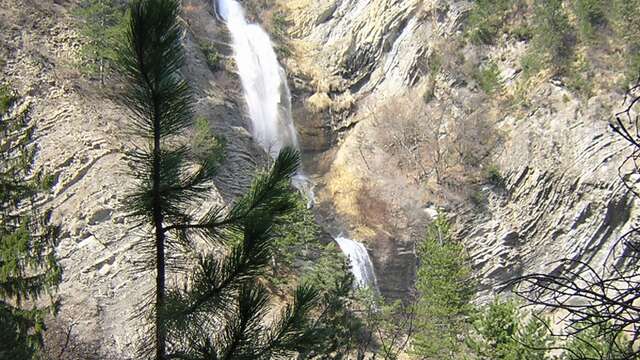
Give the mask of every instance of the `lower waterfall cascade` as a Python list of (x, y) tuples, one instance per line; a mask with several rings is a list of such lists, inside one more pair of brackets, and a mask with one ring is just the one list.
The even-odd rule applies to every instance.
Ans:
[(337, 243), (344, 254), (350, 259), (351, 269), (356, 281), (356, 285), (359, 287), (372, 287), (377, 290), (377, 281), (372, 263), (367, 250), (363, 244), (359, 242), (340, 235), (334, 239)]

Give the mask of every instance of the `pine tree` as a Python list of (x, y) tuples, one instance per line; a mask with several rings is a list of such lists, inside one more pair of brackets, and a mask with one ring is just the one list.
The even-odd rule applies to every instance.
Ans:
[[(53, 250), (57, 233), (57, 228), (47, 225), (46, 217), (35, 210), (34, 202), (37, 196), (42, 190), (42, 175), (34, 172), (32, 168), (36, 148), (32, 141), (33, 127), (28, 116), (28, 108), (18, 111), (14, 105), (14, 110), (0, 115), (0, 307), (0, 359), (33, 359), (41, 345), (44, 326), (43, 319), (47, 312), (55, 310), (55, 306), (35, 307), (34, 302), (56, 287), (61, 278), (61, 272), (56, 262)], [(16, 97), (12, 95), (5, 110), (9, 110)]]
[(83, 69), (87, 71), (90, 75), (97, 75), (102, 85), (104, 85), (106, 75), (109, 73), (116, 57), (114, 46), (120, 38), (124, 28), (125, 12), (125, 7), (122, 0), (83, 0), (75, 13), (80, 18), (80, 32), (84, 37), (86, 41), (81, 52), (83, 64)]
[(467, 263), (463, 246), (452, 237), (449, 221), (440, 214), (437, 219), (428, 226), (425, 240), (418, 244), (418, 255), (419, 263), (417, 275), (416, 286), (419, 293), (419, 297), (416, 307), (416, 332), (413, 344), (413, 350), (416, 355), (428, 358), (451, 358), (453, 354), (459, 353), (462, 347), (458, 334), (464, 333), (468, 328), (467, 319), (472, 311), (471, 301), (473, 293), (473, 285), (471, 281), (471, 270)]
[[(181, 145), (180, 135), (192, 125), (192, 95), (187, 83), (180, 75), (184, 57), (178, 20), (179, 6), (177, 0), (134, 0), (130, 5), (130, 17), (126, 32), (126, 41), (118, 50), (118, 70), (123, 80), (122, 102), (132, 113), (130, 125), (137, 136), (135, 149), (128, 154), (132, 176), (138, 180), (126, 203), (141, 228), (149, 230), (149, 236), (140, 240), (139, 247), (149, 259), (149, 267), (155, 270), (155, 285), (152, 304), (149, 308), (152, 315), (153, 334), (141, 347), (143, 358), (168, 359), (264, 359), (288, 357), (293, 353), (303, 353), (314, 345), (316, 331), (308, 316), (318, 298), (318, 291), (308, 285), (300, 285), (293, 295), (293, 300), (274, 321), (264, 321), (269, 309), (269, 296), (262, 279), (266, 272), (274, 245), (274, 225), (295, 206), (289, 181), (299, 166), (299, 154), (291, 148), (283, 149), (269, 170), (258, 174), (248, 191), (227, 210), (221, 206), (213, 206), (201, 217), (191, 216), (189, 211), (201, 205), (207, 195), (215, 167), (207, 157), (195, 156), (187, 145)], [(167, 274), (179, 273), (186, 264), (172, 264), (182, 254), (194, 254), (196, 241), (207, 243), (209, 251), (202, 251), (195, 267), (188, 273), (190, 281), (182, 288), (168, 288), (166, 282)]]
[(551, 359), (550, 355), (547, 350), (553, 347), (552, 338), (545, 320), (541, 319), (519, 311), (517, 302), (511, 301), (504, 301), (496, 298), (491, 304), (481, 310), (476, 316), (473, 326), (475, 331), (466, 339), (470, 349), (477, 359), (488, 360), (542, 360)]
[(336, 248), (335, 243), (331, 243), (321, 250), (322, 254), (316, 261), (312, 269), (303, 275), (303, 279), (313, 285), (321, 291), (322, 299), (319, 314), (315, 322), (319, 325), (316, 330), (317, 345), (309, 350), (302, 358), (307, 359), (319, 358), (324, 359), (345, 359), (356, 348), (358, 341), (364, 330), (362, 322), (354, 313), (352, 309), (355, 301), (354, 277), (350, 270), (348, 259)]

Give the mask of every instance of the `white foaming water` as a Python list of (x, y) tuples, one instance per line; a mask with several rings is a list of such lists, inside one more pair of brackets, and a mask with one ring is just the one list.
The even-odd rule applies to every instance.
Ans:
[[(236, 63), (241, 80), (251, 122), (251, 131), (258, 144), (274, 158), (284, 146), (299, 147), (298, 140), (291, 113), (291, 96), (284, 70), (279, 63), (269, 36), (259, 25), (247, 23), (243, 7), (235, 0), (217, 0), (217, 13), (226, 23), (232, 37)], [(340, 236), (335, 239), (341, 249), (350, 259), (353, 272), (359, 287), (376, 286), (376, 281), (372, 264), (366, 248), (359, 242)], [(309, 208), (313, 205), (315, 199), (312, 182), (300, 171), (292, 180), (293, 185), (307, 196)]]
[(252, 132), (259, 145), (272, 156), (276, 156), (284, 145), (298, 147), (298, 140), (291, 116), (291, 108), (289, 91), (284, 70), (279, 63), (268, 34), (258, 24), (249, 24), (245, 17), (244, 10), (236, 0), (218, 0), (218, 11), (221, 17), (225, 20), (233, 39), (233, 47), (239, 75), (241, 79), (252, 127)]
[[(236, 0), (217, 0), (217, 13), (224, 19), (232, 36), (236, 63), (243, 88), (251, 123), (251, 130), (255, 139), (262, 148), (274, 158), (284, 146), (292, 146), (299, 149), (298, 140), (291, 113), (291, 97), (284, 69), (279, 63), (269, 36), (259, 25), (247, 23), (243, 7)], [(309, 208), (313, 205), (315, 198), (313, 190), (313, 184), (303, 172), (299, 171), (293, 179), (293, 185), (307, 196)]]
[(340, 235), (335, 240), (344, 254), (349, 258), (351, 266), (351, 270), (354, 275), (356, 281), (356, 285), (361, 288), (369, 287), (377, 290), (377, 283), (374, 271), (374, 269), (367, 250), (363, 244)]

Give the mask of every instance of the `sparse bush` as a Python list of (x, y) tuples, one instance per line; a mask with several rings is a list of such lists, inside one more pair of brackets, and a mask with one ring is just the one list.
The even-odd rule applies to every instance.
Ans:
[(629, 84), (636, 83), (640, 77), (640, 44), (635, 50), (631, 51), (628, 59), (627, 60), (627, 64), (625, 73), (625, 77), (624, 81), (625, 81), (624, 87), (629, 87)]
[(472, 204), (478, 208), (483, 209), (487, 204), (488, 200), (486, 194), (481, 190), (480, 189), (473, 191), (469, 196), (469, 200), (470, 200)]
[(208, 119), (203, 117), (197, 117), (194, 122), (194, 131), (192, 139), (192, 151), (199, 160), (205, 160), (209, 161), (211, 165), (215, 167), (221, 164), (224, 159), (224, 157), (226, 142), (224, 138), (214, 135), (210, 127)]
[(471, 42), (478, 45), (483, 44), (491, 44), (502, 29), (509, 10), (518, 0), (477, 0), (467, 20), (466, 33)]
[(43, 174), (45, 175), (41, 176), (40, 185), (41, 189), (45, 191), (51, 190), (52, 188), (56, 183), (58, 179), (58, 176), (54, 174)]
[(524, 77), (527, 79), (536, 74), (544, 68), (544, 64), (541, 54), (531, 48), (520, 60), (520, 64), (522, 68)]
[(611, 6), (612, 11), (609, 20), (617, 35), (620, 38), (627, 44), (631, 45), (631, 48), (637, 47), (640, 43), (640, 0), (613, 0)]
[(530, 97), (529, 81), (525, 75), (524, 79), (516, 82), (514, 90), (511, 96), (511, 103), (513, 107), (523, 109), (529, 109), (532, 105), (532, 101)]
[(286, 36), (288, 25), (289, 27), (289, 22), (287, 19), (285, 12), (280, 10), (275, 10), (272, 14), (271, 20), (272, 30), (277, 36), (282, 37)]
[(400, 161), (400, 167), (407, 177), (419, 182), (426, 181), (431, 178), (435, 178), (438, 190), (445, 190), (445, 186), (457, 193), (460, 189), (459, 185), (473, 181), (480, 175), (481, 165), (489, 158), (500, 139), (500, 133), (496, 130), (493, 118), (485, 112), (486, 108), (482, 104), (485, 94), (474, 94), (468, 100), (469, 107), (460, 112), (455, 112), (455, 105), (447, 94), (439, 94), (437, 100), (425, 103), (423, 93), (414, 93), (403, 98), (398, 98), (379, 104), (371, 113), (373, 120), (382, 130), (377, 134), (378, 140), (389, 153)]
[(432, 76), (436, 76), (441, 70), (443, 64), (443, 60), (441, 55), (435, 51), (430, 54), (427, 60), (428, 66), (430, 73)]
[(608, 21), (612, 26), (618, 35), (626, 42), (636, 44), (640, 41), (640, 0), (612, 0), (609, 4), (611, 11)]
[(581, 61), (571, 67), (567, 74), (567, 87), (577, 94), (585, 98), (589, 98), (593, 93), (593, 75), (590, 68), (588, 63), (585, 61)]
[(432, 101), (435, 97), (435, 93), (436, 87), (435, 81), (431, 78), (427, 83), (424, 89), (424, 91), (422, 95), (422, 100), (423, 100), (425, 104), (427, 104)]
[(640, 74), (640, 0), (613, 0), (610, 5), (611, 9), (610, 15), (608, 21), (615, 33), (616, 38), (621, 40), (623, 48), (625, 60), (625, 76), (621, 85), (626, 90), (630, 84), (635, 84)]
[(7, 85), (0, 85), (0, 116), (6, 113), (14, 102), (15, 102), (16, 98), (11, 88)]
[(510, 32), (510, 34), (520, 41), (526, 41), (530, 40), (533, 36), (533, 31), (532, 27), (527, 24), (521, 24), (519, 25), (514, 27)]
[[(562, 0), (538, 0), (535, 8), (534, 25), (534, 33), (533, 42), (528, 53), (530, 65), (534, 64), (532, 60), (536, 59), (535, 63), (539, 61), (556, 72), (564, 72), (573, 55), (573, 48), (576, 42), (574, 31), (562, 6)], [(536, 67), (530, 66), (529, 71), (534, 70)]]
[(494, 164), (490, 164), (490, 165), (486, 167), (485, 174), (486, 181), (490, 184), (491, 184), (498, 187), (503, 187), (505, 184), (505, 180), (501, 173), (499, 168), (498, 166)]
[(292, 55), (293, 54), (291, 50), (288, 45), (279, 43), (275, 45), (275, 49), (274, 50), (276, 53), (278, 58), (280, 59), (288, 57)]
[(267, 23), (269, 31), (275, 43), (275, 51), (279, 58), (291, 56), (292, 53), (289, 47), (288, 40), (288, 30), (290, 23), (284, 11), (280, 9), (276, 9), (272, 11)]
[(609, 1), (599, 0), (575, 0), (574, 7), (574, 11), (578, 21), (578, 27), (582, 40), (589, 42), (595, 40), (596, 31), (607, 23), (606, 12), (606, 8), (610, 5)]
[(447, 73), (456, 75), (460, 75), (460, 68), (465, 62), (465, 55), (463, 49), (465, 45), (463, 39), (458, 37), (441, 38), (434, 39), (431, 51), (426, 53), (419, 64), (422, 71), (425, 75), (429, 75), (433, 78), (437, 77), (440, 73)]
[(223, 59), (219, 52), (216, 48), (212, 43), (201, 43), (200, 48), (204, 55), (206, 60), (206, 62), (211, 71), (215, 72), (221, 70), (223, 67)]
[(478, 82), (479, 87), (487, 94), (492, 94), (497, 91), (500, 91), (502, 87), (500, 80), (500, 73), (497, 65), (493, 62), (489, 62), (489, 63), (477, 69), (473, 76), (474, 80)]

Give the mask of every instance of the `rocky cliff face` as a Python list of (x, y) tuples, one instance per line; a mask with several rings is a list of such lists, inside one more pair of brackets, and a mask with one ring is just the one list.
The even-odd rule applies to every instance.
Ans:
[(638, 202), (623, 183), (620, 176), (628, 177), (633, 170), (624, 166), (618, 171), (630, 149), (607, 128), (607, 121), (612, 117), (611, 110), (602, 104), (621, 104), (618, 96), (606, 95), (593, 97), (586, 102), (570, 101), (566, 104), (560, 99), (567, 94), (567, 90), (552, 84), (545, 84), (536, 91), (535, 98), (539, 101), (548, 103), (530, 112), (524, 119), (506, 118), (504, 126), (510, 126), (510, 137), (498, 159), (506, 173), (506, 185), (502, 192), (484, 188), (490, 198), (487, 211), (465, 224), (460, 234), (465, 240), (481, 280), (481, 290), (492, 290), (516, 276), (533, 272), (558, 272), (564, 270), (553, 262), (562, 258), (580, 260), (597, 269), (601, 267), (614, 242), (638, 222)]
[[(625, 146), (606, 129), (609, 119), (622, 101), (622, 95), (608, 90), (583, 100), (557, 80), (542, 80), (523, 90), (518, 87), (521, 70), (519, 59), (528, 43), (508, 38), (488, 48), (457, 44), (460, 27), (471, 6), (468, 2), (433, 0), (277, 0), (288, 18), (291, 55), (283, 60), (289, 72), (294, 97), (296, 120), (306, 155), (305, 165), (318, 184), (318, 212), (330, 232), (346, 231), (351, 236), (366, 243), (372, 255), (382, 293), (399, 299), (409, 295), (415, 274), (415, 244), (438, 207), (457, 219), (459, 234), (467, 246), (484, 295), (490, 294), (504, 281), (523, 272), (560, 270), (549, 262), (567, 256), (598, 266), (614, 240), (638, 220), (637, 203), (620, 181), (617, 169), (626, 153)], [(83, 80), (74, 65), (81, 45), (70, 11), (76, 4), (65, 1), (48, 2), (0, 1), (0, 31), (6, 63), (2, 68), (3, 78), (21, 95), (13, 113), (29, 108), (30, 119), (37, 124), (38, 165), (59, 177), (51, 193), (40, 205), (54, 209), (53, 221), (62, 224), (63, 234), (58, 251), (65, 273), (61, 287), (62, 315), (94, 338), (103, 339), (103, 345), (129, 354), (139, 334), (134, 331), (138, 305), (143, 299), (147, 275), (134, 271), (137, 258), (131, 244), (139, 236), (120, 204), (129, 183), (123, 156), (131, 141), (122, 133), (127, 113), (102, 96), (97, 84)], [(217, 181), (211, 201), (229, 201), (245, 187), (254, 168), (265, 159), (249, 137), (238, 80), (231, 70), (210, 71), (197, 43), (204, 40), (225, 42), (227, 36), (205, 0), (185, 0), (183, 18), (188, 29), (184, 38), (189, 62), (184, 70), (198, 97), (196, 113), (210, 119), (211, 126), (228, 140), (227, 160)], [(469, 205), (467, 189), (484, 169), (478, 164), (461, 164), (456, 160), (441, 166), (440, 154), (449, 156), (489, 139), (485, 129), (499, 135), (490, 148), (490, 161), (498, 166), (505, 180), (503, 186), (479, 185), (482, 206)], [(499, 97), (483, 97), (477, 83), (460, 71), (466, 66), (472, 68), (488, 58), (497, 65), (504, 90)], [(470, 124), (488, 124), (452, 140), (447, 135)], [(511, 101), (524, 91), (529, 105), (523, 108)]]
[[(589, 99), (582, 98), (557, 79), (532, 81), (524, 91), (518, 84), (523, 75), (519, 60), (529, 44), (525, 41), (504, 37), (491, 46), (458, 45), (462, 24), (472, 5), (466, 1), (358, 0), (281, 0), (281, 4), (290, 15), (293, 56), (286, 61), (300, 95), (298, 106), (305, 119), (298, 120), (308, 148), (315, 151), (322, 164), (317, 170), (321, 185), (320, 197), (327, 207), (332, 207), (354, 237), (366, 242), (374, 258), (382, 292), (393, 297), (406, 297), (415, 272), (414, 242), (422, 238), (424, 226), (439, 206), (457, 219), (459, 234), (467, 246), (484, 295), (490, 294), (505, 281), (526, 272), (562, 270), (549, 263), (564, 257), (582, 260), (599, 267), (614, 240), (638, 221), (637, 202), (621, 182), (617, 169), (624, 159), (627, 149), (608, 129), (608, 123), (624, 98), (614, 91), (601, 91)], [(473, 196), (485, 205), (472, 206), (447, 193), (456, 192), (456, 184), (446, 184), (447, 180), (435, 181), (433, 175), (415, 176), (417, 165), (413, 166), (383, 138), (385, 134), (407, 126), (400, 111), (387, 112), (379, 105), (398, 101), (406, 108), (422, 102), (427, 92), (430, 109), (448, 108), (443, 127), (450, 130), (468, 122), (472, 115), (488, 119), (499, 137), (484, 167), (491, 162), (497, 165), (505, 179), (504, 187), (483, 184)], [(477, 81), (463, 73), (466, 67), (478, 67), (487, 60), (496, 64), (503, 92), (499, 96), (482, 97)], [(436, 111), (424, 113), (416, 112), (421, 127), (426, 127)], [(437, 150), (413, 146), (410, 150), (416, 158)], [(515, 98), (526, 98), (529, 104), (524, 108), (512, 105)], [(471, 142), (481, 143), (484, 137), (471, 133)], [(614, 78), (615, 74), (604, 70), (598, 76)], [(445, 146), (453, 147), (465, 139), (459, 138)], [(442, 70), (438, 73), (431, 71), (436, 65)], [(457, 187), (469, 187), (462, 180)], [(623, 168), (621, 174), (629, 174), (630, 170)]]

